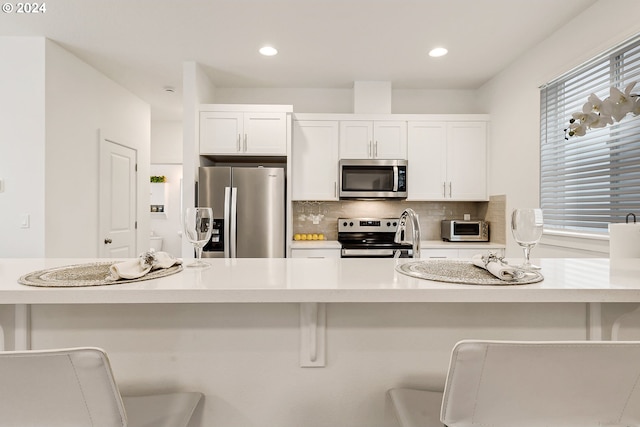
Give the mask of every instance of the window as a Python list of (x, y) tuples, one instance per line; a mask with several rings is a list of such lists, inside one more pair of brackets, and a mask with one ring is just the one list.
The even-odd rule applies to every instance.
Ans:
[(548, 84), (541, 89), (541, 145), (540, 198), (545, 217), (545, 229), (589, 233), (606, 233), (610, 222), (624, 222), (626, 215), (633, 212), (640, 217), (640, 118), (630, 114), (619, 122), (601, 129), (588, 129), (585, 136), (575, 136), (565, 139), (565, 131), (572, 113), (580, 111), (592, 92), (602, 100), (609, 96), (609, 88), (614, 85), (622, 91), (629, 83), (638, 82), (632, 93), (640, 95), (640, 37), (620, 46)]

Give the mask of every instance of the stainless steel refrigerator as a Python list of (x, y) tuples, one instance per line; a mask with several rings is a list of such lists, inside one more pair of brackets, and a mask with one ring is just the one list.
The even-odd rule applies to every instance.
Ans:
[(203, 249), (203, 257), (248, 258), (268, 258), (285, 257), (285, 169), (277, 167), (237, 167), (216, 166), (199, 168), (198, 207), (212, 207), (214, 219), (212, 239)]

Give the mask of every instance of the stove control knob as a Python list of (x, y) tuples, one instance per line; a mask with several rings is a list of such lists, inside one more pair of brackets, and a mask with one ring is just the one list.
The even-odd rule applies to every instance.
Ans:
[(387, 227), (391, 226), (391, 223), (389, 222), (387, 222)]
[(394, 221), (393, 224), (394, 228), (395, 227), (397, 226), (397, 222)]
[(353, 222), (350, 222), (349, 225), (350, 226), (352, 227), (354, 224)]
[(343, 226), (347, 227), (345, 226), (347, 226), (347, 222), (345, 222), (347, 221), (343, 222)]

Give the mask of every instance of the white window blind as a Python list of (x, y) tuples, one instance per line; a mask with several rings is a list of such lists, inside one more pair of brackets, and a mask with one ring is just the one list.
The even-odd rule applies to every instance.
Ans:
[(627, 213), (635, 213), (640, 219), (640, 118), (630, 114), (619, 122), (601, 129), (589, 129), (585, 136), (575, 136), (565, 139), (565, 131), (572, 113), (581, 111), (590, 94), (594, 93), (601, 99), (608, 97), (610, 87), (615, 86), (622, 90), (631, 82), (639, 81), (632, 93), (640, 95), (640, 36), (548, 84), (541, 89), (541, 144), (540, 199), (545, 218), (545, 229), (585, 232), (606, 232), (609, 222), (624, 222)]

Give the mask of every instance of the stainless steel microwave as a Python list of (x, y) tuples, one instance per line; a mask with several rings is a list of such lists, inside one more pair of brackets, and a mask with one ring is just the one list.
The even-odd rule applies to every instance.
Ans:
[(404, 160), (384, 159), (344, 159), (339, 161), (339, 195), (341, 199), (407, 198), (407, 168), (408, 162)]
[(480, 220), (443, 220), (441, 223), (441, 238), (446, 241), (459, 242), (470, 241), (481, 242), (485, 242), (489, 240), (489, 227), (488, 222)]

